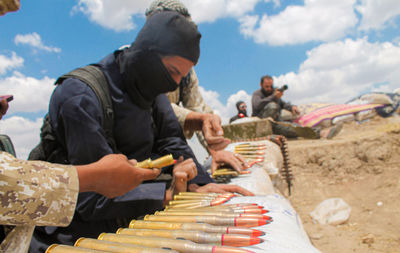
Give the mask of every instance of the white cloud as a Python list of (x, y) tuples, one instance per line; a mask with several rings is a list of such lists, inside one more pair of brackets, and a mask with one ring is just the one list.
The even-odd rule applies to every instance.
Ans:
[(61, 49), (56, 47), (52, 47), (44, 45), (41, 39), (40, 35), (35, 32), (33, 32), (35, 33), (22, 35), (23, 34), (17, 34), (14, 40), (14, 41), (16, 45), (23, 44), (29, 45), (36, 49), (45, 50), (43, 51), (59, 53), (61, 52)]
[(398, 0), (379, 0), (381, 1), (373, 0), (361, 0), (360, 4), (356, 6), (356, 10), (362, 14), (362, 16), (359, 28), (361, 30), (368, 30), (372, 29), (376, 30), (383, 29), (389, 23), (394, 20), (394, 18), (400, 15), (400, 5)]
[[(138, 16), (144, 17), (144, 13), (146, 9), (152, 1), (150, 0), (131, 1), (127, 0), (80, 0), (78, 4), (73, 9), (73, 13), (77, 12), (81, 12), (88, 16), (89, 20), (106, 28), (118, 31), (129, 31), (136, 28), (136, 25), (131, 17)], [(253, 11), (255, 6), (260, 0), (181, 0), (188, 9), (191, 14), (193, 20), (198, 23), (207, 22), (213, 22), (219, 18), (230, 17), (238, 18), (251, 11)], [(279, 0), (272, 1), (276, 4), (280, 1)]]
[(298, 104), (314, 102), (329, 102), (342, 103), (363, 93), (373, 90), (379, 90), (392, 92), (400, 84), (400, 46), (389, 42), (381, 43), (370, 43), (366, 37), (357, 40), (345, 39), (347, 40), (323, 44), (307, 52), (307, 59), (300, 66), (298, 73), (291, 72), (280, 76), (275, 79), (276, 85), (281, 85), (285, 83), (289, 83), (289, 89), (286, 93), (284, 99)]
[(332, 41), (343, 37), (353, 30), (357, 22), (357, 18), (354, 12), (353, 6), (357, 0), (340, 0), (336, 1), (324, 0), (317, 1), (309, 0), (304, 0), (304, 6), (288, 6), (285, 10), (274, 16), (269, 16), (265, 14), (261, 17), (254, 15), (248, 15), (239, 19), (240, 23), (240, 31), (247, 37), (253, 38), (256, 43), (267, 43), (271, 45), (291, 45), (313, 41)]
[(89, 20), (102, 26), (108, 29), (111, 29), (117, 31), (128, 31), (136, 28), (136, 24), (132, 21), (132, 16), (137, 15), (144, 17), (144, 13), (146, 8), (150, 5), (151, 1), (149, 0), (137, 0), (133, 1), (127, 0), (80, 0), (78, 4), (73, 8), (73, 12), (81, 12), (88, 16)]
[(254, 10), (255, 6), (260, 0), (182, 0), (182, 1), (188, 9), (193, 19), (196, 23), (213, 22), (220, 18), (230, 17), (237, 18), (242, 16), (245, 14)]
[(210, 90), (206, 91), (203, 87), (199, 86), (200, 92), (205, 102), (213, 109), (214, 113), (221, 117), (222, 124), (228, 124), (231, 117), (237, 114), (236, 102), (240, 100), (244, 101), (248, 107), (248, 115), (251, 115), (251, 95), (247, 94), (244, 90), (241, 90), (236, 93), (231, 95), (228, 99), (227, 104), (224, 105), (219, 99), (219, 94), (215, 91)]
[(11, 139), (14, 145), (16, 152), (18, 158), (25, 159), (29, 156), (28, 155), (32, 148), (36, 146), (39, 142), (40, 128), (44, 119), (39, 118), (34, 121), (21, 117), (14, 116), (10, 118), (4, 119), (0, 121), (0, 128), (2, 134), (7, 134)]
[(4, 74), (9, 70), (11, 70), (15, 68), (23, 66), (24, 60), (22, 57), (16, 56), (18, 55), (14, 52), (12, 52), (11, 58), (6, 57), (8, 56), (0, 55), (0, 74)]
[(53, 82), (56, 80), (46, 77), (42, 79), (36, 79), (31, 77), (27, 77), (18, 72), (14, 72), (13, 76), (8, 77), (4, 79), (0, 79), (0, 94), (11, 94), (14, 96), (14, 100), (11, 103), (7, 114), (12, 114), (16, 112), (38, 112), (43, 110), (47, 111), (48, 107), (49, 99), (54, 88)]

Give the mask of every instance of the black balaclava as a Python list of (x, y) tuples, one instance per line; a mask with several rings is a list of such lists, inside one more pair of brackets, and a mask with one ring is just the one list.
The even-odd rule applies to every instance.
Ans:
[(187, 59), (196, 64), (200, 54), (200, 49), (199, 45), (201, 35), (194, 24), (183, 16), (174, 11), (166, 11), (155, 14), (149, 18), (142, 29), (137, 36), (135, 41), (130, 48), (126, 49), (118, 55), (118, 59), (126, 90), (133, 102), (143, 109), (149, 108), (157, 95), (177, 89), (177, 84), (171, 77), (161, 60), (160, 55), (180, 56)]
[(239, 101), (236, 103), (236, 107), (238, 111), (238, 115), (240, 118), (245, 117), (247, 117), (247, 111), (245, 108), (244, 110), (240, 109), (240, 105), (242, 104), (246, 104), (245, 103), (244, 101)]

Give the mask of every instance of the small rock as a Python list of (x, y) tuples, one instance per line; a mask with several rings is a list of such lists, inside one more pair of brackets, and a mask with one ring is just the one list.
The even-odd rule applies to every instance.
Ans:
[(322, 238), (323, 236), (323, 234), (319, 233), (313, 233), (315, 234), (311, 234), (310, 237), (311, 239), (318, 240)]
[(362, 243), (367, 244), (369, 245), (367, 246), (369, 246), (374, 243), (374, 236), (373, 234), (369, 234), (365, 236), (362, 238)]
[(383, 202), (382, 201), (378, 201), (380, 202), (377, 202), (377, 206), (379, 207), (383, 206)]

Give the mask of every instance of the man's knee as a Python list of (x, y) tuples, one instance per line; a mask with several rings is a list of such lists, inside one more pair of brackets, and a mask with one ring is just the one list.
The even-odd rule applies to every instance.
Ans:
[(261, 112), (261, 118), (265, 118), (270, 117), (274, 119), (275, 120), (279, 120), (280, 113), (281, 109), (279, 105), (280, 104), (278, 104), (274, 102), (270, 102), (265, 106)]

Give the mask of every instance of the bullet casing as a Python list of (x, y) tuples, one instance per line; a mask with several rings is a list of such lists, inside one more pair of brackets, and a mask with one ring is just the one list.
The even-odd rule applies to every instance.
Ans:
[(178, 253), (174, 249), (173, 251), (169, 250), (139, 246), (125, 243), (121, 243), (109, 241), (99, 240), (94, 239), (90, 238), (79, 238), (75, 243), (75, 247), (90, 249), (99, 250), (110, 252), (119, 252), (123, 253), (127, 252), (132, 253)]
[(201, 195), (195, 196), (197, 195), (175, 195), (174, 198), (174, 200), (197, 200), (197, 201), (205, 199), (203, 200), (206, 200), (214, 199), (218, 196)]
[(152, 167), (155, 168), (162, 168), (171, 165), (175, 163), (175, 159), (174, 161), (172, 154), (170, 154), (159, 158), (153, 161), (152, 162)]
[(267, 224), (265, 219), (248, 218), (242, 217), (232, 217), (210, 216), (170, 216), (145, 215), (144, 220), (153, 221), (177, 222), (192, 223), (205, 223), (218, 226), (253, 227)]
[(172, 210), (162, 211), (156, 211), (154, 215), (171, 216), (183, 216), (187, 215), (194, 216), (200, 216), (204, 215), (209, 216), (214, 216), (232, 218), (239, 217), (256, 218), (260, 219), (264, 218), (265, 219), (269, 219), (268, 216), (265, 216), (261, 214), (243, 214), (239, 213), (219, 212), (216, 211), (214, 212), (197, 210), (188, 212), (189, 211), (170, 209)]
[(222, 226), (235, 226), (235, 218), (226, 218), (211, 216), (162, 216), (150, 215), (146, 215), (143, 220), (154, 221), (174, 222), (195, 223), (205, 223), (213, 225)]
[(209, 245), (199, 244), (186, 240), (179, 240), (159, 237), (151, 236), (141, 236), (118, 234), (106, 233), (102, 233), (98, 239), (102, 240), (139, 245), (148, 247), (163, 248), (169, 248), (180, 252), (197, 253), (195, 252), (202, 253), (211, 253), (213, 246)]
[(168, 230), (162, 230), (140, 229), (130, 229), (124, 228), (117, 230), (117, 234), (133, 235), (140, 236), (153, 236), (174, 239), (183, 239), (192, 241), (196, 243), (205, 244), (216, 244), (220, 245), (221, 241), (222, 233), (207, 233), (199, 231), (195, 231), (175, 230), (174, 231)]
[(177, 230), (173, 231), (169, 230), (160, 230), (140, 229), (136, 229), (122, 228), (117, 231), (117, 234), (133, 235), (140, 236), (152, 236), (168, 238), (175, 239), (184, 239), (192, 241), (196, 243), (204, 244), (208, 244), (228, 246), (233, 246), (237, 247), (248, 246), (261, 243), (263, 240), (256, 237), (249, 236), (245, 235), (213, 233), (207, 233), (199, 231), (193, 231)]
[(107, 252), (109, 251), (104, 251), (89, 249), (75, 247), (67, 245), (53, 244), (47, 248), (47, 249), (45, 253), (89, 253), (87, 252), (96, 253), (102, 253)]
[(149, 237), (129, 235), (115, 234), (108, 233), (104, 233), (99, 236), (99, 240), (115, 241), (113, 242), (128, 243), (151, 247), (166, 248), (170, 248), (176, 250), (180, 252), (191, 253), (246, 253), (251, 251), (244, 250), (239, 248), (230, 247), (226, 246), (218, 246), (202, 244), (198, 244), (187, 240), (179, 240), (157, 237)]
[(262, 232), (256, 229), (242, 228), (223, 226), (216, 226), (208, 224), (202, 223), (193, 223), (171, 222), (144, 221), (142, 220), (132, 220), (129, 225), (129, 228), (142, 229), (158, 229), (177, 230), (181, 230), (200, 231), (208, 233), (222, 233), (233, 234), (231, 233), (238, 234), (259, 236)]
[(172, 154), (168, 154), (170, 155), (166, 155), (155, 160), (152, 160), (149, 158), (143, 161), (139, 162), (138, 162), (136, 166), (142, 168), (162, 168), (171, 165), (175, 163), (175, 161), (173, 158)]

